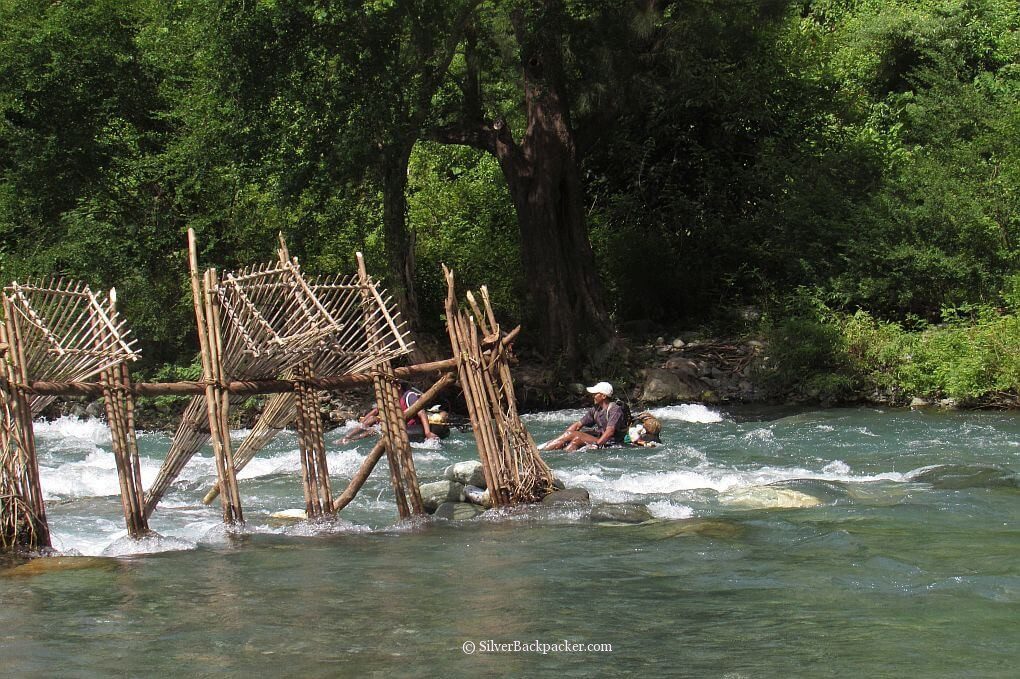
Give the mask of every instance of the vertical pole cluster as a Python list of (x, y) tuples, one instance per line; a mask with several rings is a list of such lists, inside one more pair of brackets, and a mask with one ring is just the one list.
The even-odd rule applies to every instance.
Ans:
[(204, 380), (206, 384), (206, 401), (210, 433), (217, 470), (218, 483), (221, 489), (221, 501), (224, 522), (228, 524), (244, 522), (235, 472), (232, 459), (228, 420), (229, 412), (229, 394), (226, 389), (223, 371), (222, 348), (219, 313), (213, 299), (216, 282), (216, 272), (212, 269), (206, 271), (203, 282), (200, 278), (197, 259), (197, 247), (193, 231), (189, 231), (189, 254), (193, 299), (200, 343)]
[(0, 327), (0, 343), (3, 347), (3, 369), (0, 374), (0, 467), (0, 546), (4, 549), (19, 549), (34, 550), (51, 547), (51, 542), (39, 476), (31, 409), (28, 396), (20, 385), (28, 384), (25, 359), (19, 340), (18, 318), (12, 313), (11, 305), (6, 296), (1, 296), (3, 303), (4, 320)]
[(447, 325), (454, 356), (457, 360), (459, 378), (472, 423), (487, 486), (493, 505), (500, 506), (536, 501), (552, 489), (552, 472), (541, 458), (530, 434), (519, 417), (508, 361), (508, 352), (493, 314), (486, 289), (482, 288), (483, 311), (472, 294), (468, 292), (468, 301), (474, 315), (458, 309), (453, 272), (444, 266), (448, 289), (446, 304)]
[[(122, 507), (129, 535), (133, 538), (141, 538), (150, 532), (145, 511), (144, 495), (140, 472), (140, 465), (134, 421), (134, 398), (131, 392), (130, 376), (125, 362), (121, 362), (106, 369), (102, 374), (104, 402), (120, 486)], [(111, 291), (109, 301), (111, 316), (115, 311), (116, 299), (115, 292)], [(111, 343), (116, 340), (109, 332), (106, 340)]]
[(310, 386), (308, 381), (312, 376), (311, 366), (306, 362), (296, 369), (296, 375), (299, 381), (297, 387), (297, 430), (299, 441), (301, 466), (307, 519), (320, 518), (326, 513), (333, 513), (333, 503), (326, 456), (322, 420), (319, 413), (317, 392)]
[[(399, 516), (404, 518), (425, 513), (421, 497), (406, 427), (405, 417), (400, 406), (400, 392), (393, 371), (391, 362), (387, 360), (377, 366), (373, 373), (373, 384), (381, 425), (383, 439)], [(358, 273), (362, 288), (364, 319), (370, 351), (381, 349), (379, 320), (373, 303), (375, 290), (368, 276), (362, 255), (358, 252)]]

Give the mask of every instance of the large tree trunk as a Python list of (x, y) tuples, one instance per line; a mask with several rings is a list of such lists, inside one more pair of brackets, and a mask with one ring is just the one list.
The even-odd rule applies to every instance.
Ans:
[(562, 82), (562, 67), (559, 43), (544, 30), (544, 26), (518, 16), (513, 20), (521, 54), (527, 126), (519, 145), (505, 144), (509, 135), (498, 135), (496, 149), (518, 216), (523, 264), (531, 308), (542, 339), (541, 344), (552, 359), (562, 358), (566, 366), (576, 366), (584, 356), (590, 362), (603, 352), (596, 351), (611, 341), (613, 333), (587, 230), (574, 136)]
[(569, 126), (555, 94), (546, 91), (529, 94), (529, 129), (517, 150), (499, 155), (518, 218), (523, 269), (528, 292), (528, 302), (540, 345), (551, 360), (562, 359), (566, 366), (575, 366), (583, 355), (591, 356), (590, 350), (609, 341), (612, 334), (583, 213), (582, 190)]
[(398, 148), (391, 148), (383, 159), (383, 221), (386, 253), (388, 266), (392, 279), (390, 289), (411, 332), (416, 334), (420, 327), (420, 313), (414, 280), (415, 270), (414, 237), (406, 225), (406, 195), (407, 173), (410, 150), (410, 145), (402, 145)]
[(468, 145), (489, 151), (499, 160), (517, 214), (530, 324), (530, 335), (549, 361), (559, 361), (565, 369), (577, 368), (581, 363), (601, 364), (614, 336), (587, 231), (575, 141), (563, 84), (560, 45), (548, 19), (562, 8), (559, 2), (536, 1), (528, 12), (520, 11), (511, 15), (520, 52), (527, 126), (519, 143), (515, 141), (504, 120), (482, 121), (472, 34), (469, 29), (466, 48), (465, 123), (431, 131), (430, 137), (439, 142)]

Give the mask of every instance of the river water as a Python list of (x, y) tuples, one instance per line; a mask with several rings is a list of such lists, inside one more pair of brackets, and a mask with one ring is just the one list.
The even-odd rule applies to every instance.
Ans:
[[(101, 422), (65, 419), (36, 425), (54, 547), (69, 557), (0, 566), (0, 673), (4, 676), (438, 676), (629, 675), (709, 677), (1013, 677), (1020, 657), (1020, 493), (1013, 470), (1020, 469), (1020, 413), (837, 409), (790, 413), (741, 411), (686, 405), (658, 409), (665, 445), (655, 449), (546, 453), (547, 461), (568, 485), (586, 487), (596, 504), (640, 504), (656, 518), (638, 525), (593, 520), (588, 509), (535, 507), (462, 521), (398, 525), (384, 461), (342, 518), (326, 525), (276, 524), (269, 514), (302, 506), (296, 437), (284, 431), (239, 477), (247, 526), (229, 532), (219, 525), (219, 507), (199, 504), (216, 471), (208, 449), (191, 462), (150, 523), (162, 537), (136, 543), (125, 538), (108, 431)], [(422, 482), (438, 479), (447, 465), (477, 456), (471, 433), (455, 433), (440, 447), (416, 446), (416, 465)], [(372, 446), (366, 441), (329, 451), (334, 489), (341, 489)], [(168, 436), (140, 434), (144, 484), (152, 483), (169, 443)], [(525, 416), (537, 441), (551, 438), (579, 415), (579, 410)]]

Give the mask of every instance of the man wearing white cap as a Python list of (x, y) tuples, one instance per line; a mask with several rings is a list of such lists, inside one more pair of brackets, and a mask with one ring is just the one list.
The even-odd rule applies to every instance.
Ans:
[(541, 450), (560, 450), (575, 451), (586, 445), (604, 446), (608, 443), (621, 443), (627, 432), (627, 424), (623, 408), (611, 399), (613, 388), (609, 382), (600, 382), (586, 390), (593, 396), (594, 406), (579, 420), (570, 425), (562, 435), (542, 446)]

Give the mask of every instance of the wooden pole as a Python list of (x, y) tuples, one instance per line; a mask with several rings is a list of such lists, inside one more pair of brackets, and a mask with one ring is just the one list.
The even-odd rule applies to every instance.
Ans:
[[(344, 491), (333, 503), (333, 510), (337, 513), (349, 504), (361, 489), (374, 468), (385, 452), (386, 448), (386, 439), (380, 439), (366, 458)], [(440, 392), (455, 382), (453, 374), (446, 373), (424, 393), (420, 399), (410, 406), (404, 414), (408, 417), (414, 417), (434, 400)]]
[(12, 536), (15, 541), (21, 542), (16, 546), (32, 550), (52, 547), (40, 483), (31, 412), (26, 392), (14, 384), (15, 379), (22, 383), (27, 383), (28, 379), (17, 323), (12, 304), (5, 294), (0, 294), (4, 313), (3, 334), (2, 341), (9, 347), (3, 360), (3, 371), (7, 384), (3, 391), (8, 401), (11, 431), (10, 440), (18, 450), (9, 473), (16, 477), (11, 479), (11, 484), (21, 492), (20, 505), (15, 501), (4, 504), (8, 509), (19, 513), (18, 506), (25, 513), (20, 516), (12, 517), (14, 524), (24, 526), (22, 531)]
[[(81, 396), (102, 397), (103, 385), (97, 382), (65, 381), (61, 382), (41, 380), (26, 381), (16, 377), (10, 381), (30, 395)], [(130, 393), (137, 397), (146, 397), (172, 395), (206, 395), (207, 385), (205, 381), (179, 381), (175, 382), (147, 383), (142, 382), (131, 384)], [(224, 385), (224, 389), (232, 395), (245, 395), (287, 393), (297, 390), (298, 380), (272, 379), (268, 380), (231, 380)], [(312, 377), (308, 382), (314, 389), (330, 391), (368, 385), (373, 382), (373, 376), (367, 372), (358, 374), (323, 377)], [(393, 368), (393, 376), (399, 379), (454, 369), (458, 364), (457, 357), (443, 360)], [(519, 325), (503, 339), (504, 344), (512, 344), (521, 330)]]
[(215, 349), (212, 344), (209, 329), (208, 309), (198, 268), (197, 247), (194, 230), (188, 229), (189, 247), (189, 259), (194, 308), (196, 316), (205, 389), (207, 411), (210, 434), (212, 439), (220, 487), (228, 490), (220, 495), (224, 522), (230, 524), (241, 518), (235, 515), (232, 499), (231, 484), (227, 480), (228, 471), (226, 468), (220, 432), (219, 399), (220, 395), (215, 387), (216, 376), (212, 356)]

